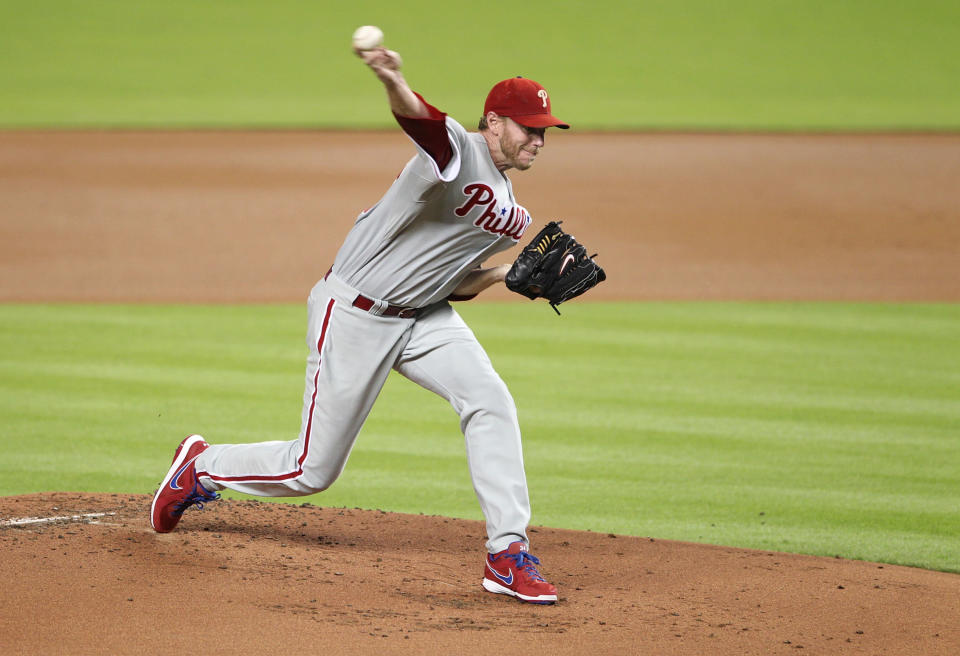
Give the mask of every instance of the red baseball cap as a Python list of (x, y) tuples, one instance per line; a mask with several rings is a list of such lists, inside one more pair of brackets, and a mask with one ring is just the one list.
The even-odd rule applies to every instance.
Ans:
[(484, 115), (491, 111), (501, 116), (508, 117), (523, 126), (534, 128), (556, 127), (567, 130), (570, 126), (552, 115), (550, 99), (544, 87), (535, 81), (518, 76), (497, 83), (488, 94), (484, 108)]

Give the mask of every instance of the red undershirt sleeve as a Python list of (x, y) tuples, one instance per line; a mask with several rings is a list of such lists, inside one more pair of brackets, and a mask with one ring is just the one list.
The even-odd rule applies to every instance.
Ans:
[(395, 118), (400, 126), (434, 161), (437, 165), (439, 170), (443, 171), (453, 158), (453, 150), (449, 140), (445, 122), (446, 114), (426, 102), (420, 94), (413, 92), (423, 102), (429, 113), (428, 118), (414, 118), (400, 116), (394, 113)]

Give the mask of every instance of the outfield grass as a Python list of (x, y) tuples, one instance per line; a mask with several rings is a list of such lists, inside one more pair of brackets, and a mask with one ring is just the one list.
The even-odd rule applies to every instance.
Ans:
[[(960, 306), (813, 303), (573, 303), (558, 318), (543, 304), (465, 304), (460, 307), (515, 395), (523, 427), (535, 524), (873, 560), (960, 572)], [(304, 308), (290, 305), (205, 307), (174, 306), (0, 305), (0, 495), (57, 490), (150, 493), (161, 478), (178, 440), (195, 431), (216, 442), (289, 439), (298, 432), (302, 389)], [(319, 505), (376, 508), (479, 519), (455, 415), (442, 400), (400, 378), (392, 377), (361, 435), (344, 475), (328, 492), (306, 499)]]
[(392, 125), (380, 86), (349, 51), (350, 34), (357, 25), (375, 23), (384, 28), (389, 46), (403, 52), (410, 84), (466, 124), (475, 122), (491, 83), (518, 74), (539, 79), (552, 91), (556, 113), (579, 129), (959, 129), (960, 121), (960, 4), (952, 0), (919, 0), (909, 3), (886, 0), (784, 0), (591, 2), (544, 0), (451, 3), (434, 0), (326, 2), (240, 0), (141, 2), (126, 0), (19, 2), (0, 0), (0, 127), (225, 126), (375, 127)]

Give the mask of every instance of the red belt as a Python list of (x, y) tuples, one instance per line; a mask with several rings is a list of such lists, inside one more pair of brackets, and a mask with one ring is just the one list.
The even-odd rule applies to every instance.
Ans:
[[(380, 313), (380, 316), (407, 318), (413, 318), (417, 316), (420, 309), (393, 305), (388, 305), (385, 310)], [(369, 311), (377, 305), (375, 301), (359, 293), (352, 305), (365, 311)]]
[[(379, 316), (406, 318), (415, 318), (419, 312), (419, 308), (414, 308), (392, 305), (388, 305), (386, 309)], [(353, 306), (368, 312), (378, 304), (375, 301), (359, 293), (352, 303)], [(332, 271), (332, 266), (324, 276), (324, 280), (328, 279)]]

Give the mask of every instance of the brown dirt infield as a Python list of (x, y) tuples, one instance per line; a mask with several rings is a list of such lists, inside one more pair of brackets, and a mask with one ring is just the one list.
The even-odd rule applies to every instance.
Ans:
[(288, 649), (303, 653), (364, 654), (471, 654), (537, 652), (572, 654), (788, 654), (954, 654), (960, 641), (957, 619), (960, 577), (896, 566), (680, 543), (646, 538), (539, 528), (532, 535), (549, 577), (560, 586), (561, 602), (552, 607), (530, 606), (481, 591), (482, 560), (477, 552), (485, 531), (481, 522), (367, 511), (224, 500), (187, 515), (175, 533), (158, 535), (148, 526), (149, 496), (53, 494), (0, 498), (0, 517), (54, 517), (107, 512), (104, 517), (0, 529), (4, 591), (0, 619), (5, 653), (166, 654), (207, 647), (218, 653), (266, 654)]
[[(597, 252), (610, 278), (590, 293), (592, 299), (768, 299), (960, 301), (960, 135), (910, 135), (860, 136), (551, 134), (532, 171), (511, 175), (517, 195), (539, 224), (555, 217)], [(408, 138), (395, 133), (32, 133), (0, 132), (0, 301), (301, 301), (325, 271), (357, 213), (377, 201), (412, 153)], [(490, 299), (518, 298), (502, 289), (485, 294)], [(516, 251), (508, 251), (496, 261), (508, 262)]]
[[(189, 515), (172, 535), (156, 535), (148, 527), (149, 496), (57, 493), (0, 498), (0, 577), (0, 653), (163, 654), (186, 649), (236, 653), (425, 654), (484, 654), (504, 652), (699, 654), (960, 654), (960, 576), (903, 567), (536, 527), (532, 537), (546, 575), (560, 587), (561, 602), (553, 607), (530, 607), (480, 590), (482, 523), (371, 511), (225, 501)], [(553, 135), (533, 172), (512, 176), (519, 198), (539, 222), (556, 217), (600, 254), (611, 278), (591, 295), (595, 299), (786, 299), (960, 301), (960, 136), (581, 135)], [(0, 301), (301, 301), (326, 268), (357, 211), (374, 202), (410, 154), (410, 143), (401, 135), (334, 133), (23, 133), (0, 133)], [(15, 525), (8, 520), (91, 514), (104, 516)]]

